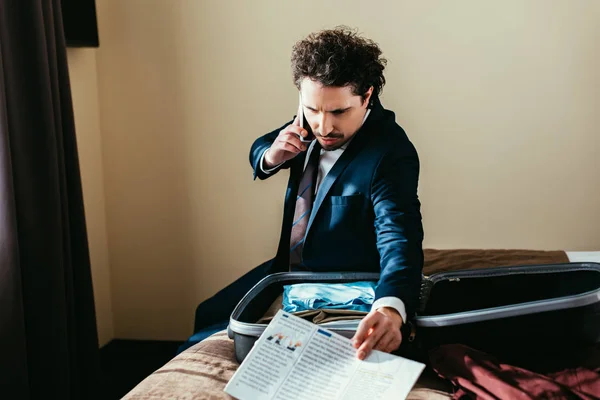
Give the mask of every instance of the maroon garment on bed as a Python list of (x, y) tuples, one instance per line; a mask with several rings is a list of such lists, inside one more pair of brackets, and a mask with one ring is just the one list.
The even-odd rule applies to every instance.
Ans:
[(451, 381), (458, 389), (453, 398), (458, 399), (567, 399), (600, 399), (600, 367), (593, 370), (580, 367), (543, 375), (521, 368), (499, 362), (495, 357), (463, 345), (452, 344), (441, 346), (431, 351), (429, 355), (432, 368), (442, 377)]

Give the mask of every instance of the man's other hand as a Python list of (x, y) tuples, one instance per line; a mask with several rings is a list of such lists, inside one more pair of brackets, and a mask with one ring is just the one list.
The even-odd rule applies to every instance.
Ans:
[(396, 309), (388, 307), (382, 307), (374, 311), (372, 310), (361, 322), (352, 340), (354, 347), (358, 349), (357, 354), (358, 358), (362, 360), (368, 356), (373, 349), (389, 353), (399, 348), (402, 341), (401, 329), (403, 322), (402, 318)]

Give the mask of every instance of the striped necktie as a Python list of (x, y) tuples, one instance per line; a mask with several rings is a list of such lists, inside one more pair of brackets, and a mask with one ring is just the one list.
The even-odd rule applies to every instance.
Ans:
[(296, 200), (293, 224), (291, 230), (290, 253), (290, 266), (297, 266), (302, 264), (302, 254), (304, 239), (314, 199), (315, 187), (317, 178), (321, 146), (317, 140), (315, 142), (305, 169), (298, 187), (298, 194)]

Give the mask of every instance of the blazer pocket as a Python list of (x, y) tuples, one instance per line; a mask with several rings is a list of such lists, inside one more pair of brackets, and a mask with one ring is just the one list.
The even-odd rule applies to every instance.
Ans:
[(362, 193), (352, 194), (354, 195), (344, 196), (330, 196), (330, 201), (332, 205), (336, 205), (347, 206), (356, 204), (360, 204), (364, 201), (365, 197)]

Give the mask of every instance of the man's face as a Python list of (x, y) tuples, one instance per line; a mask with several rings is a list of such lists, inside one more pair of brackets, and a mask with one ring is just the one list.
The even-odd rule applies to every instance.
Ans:
[(369, 89), (365, 102), (360, 96), (353, 94), (351, 86), (337, 87), (328, 87), (306, 78), (301, 83), (301, 97), (306, 119), (316, 137), (323, 149), (329, 151), (338, 149), (347, 142), (361, 127), (372, 90)]

